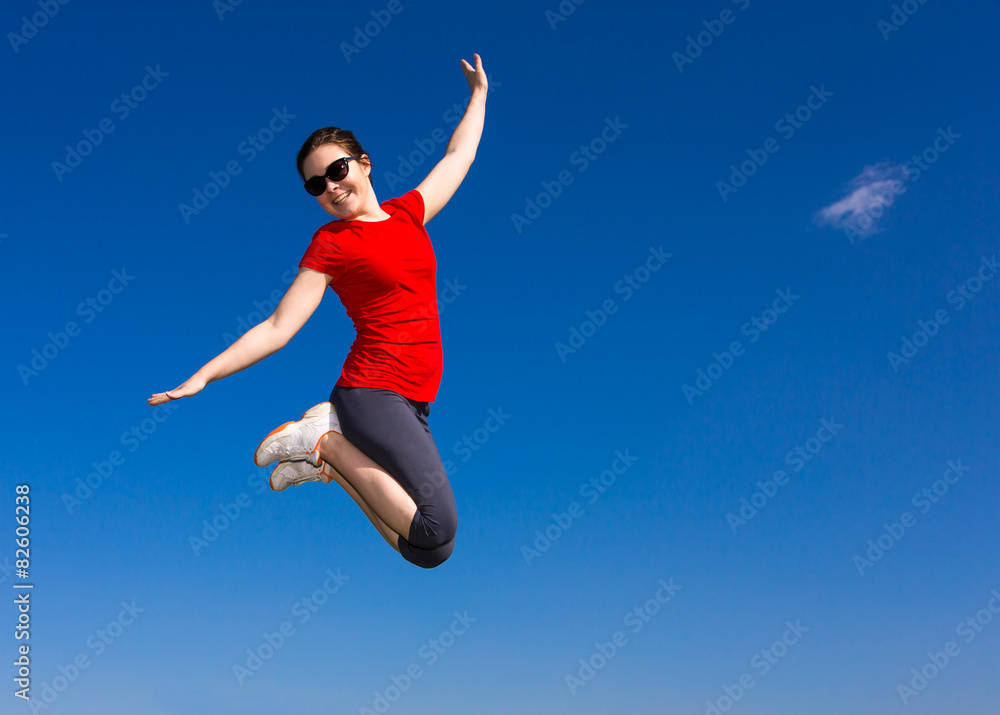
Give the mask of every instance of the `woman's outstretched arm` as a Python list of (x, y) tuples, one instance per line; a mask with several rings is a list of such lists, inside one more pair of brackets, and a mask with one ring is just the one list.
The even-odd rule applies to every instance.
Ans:
[(208, 383), (227, 377), (256, 363), (281, 349), (301, 328), (317, 308), (331, 279), (328, 275), (306, 268), (301, 268), (296, 278), (271, 316), (250, 330), (228, 348), (204, 366), (178, 387), (163, 393), (157, 393), (148, 398), (149, 404), (153, 406), (199, 393)]
[(485, 105), (488, 92), (487, 78), (479, 54), (474, 54), (475, 68), (464, 60), (461, 61), (472, 95), (462, 120), (455, 129), (447, 147), (445, 155), (416, 188), (423, 198), (425, 206), (424, 224), (428, 223), (448, 202), (461, 184), (474, 160), (481, 137), (485, 118)]

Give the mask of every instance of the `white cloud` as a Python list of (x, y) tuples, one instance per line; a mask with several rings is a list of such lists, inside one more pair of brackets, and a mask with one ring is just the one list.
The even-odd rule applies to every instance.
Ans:
[(865, 166), (861, 174), (849, 182), (846, 196), (816, 212), (813, 220), (820, 226), (831, 225), (848, 233), (853, 238), (866, 238), (880, 232), (879, 221), (885, 212), (885, 208), (892, 205), (897, 195), (906, 191), (904, 182), (908, 177), (906, 168), (902, 165), (894, 165), (887, 161), (874, 165)]

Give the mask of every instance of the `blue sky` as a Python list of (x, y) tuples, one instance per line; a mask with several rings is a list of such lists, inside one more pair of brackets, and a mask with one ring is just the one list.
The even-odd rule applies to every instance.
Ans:
[[(0, 224), (0, 271), (10, 299), (2, 355), (3, 430), (0, 586), (14, 595), (15, 484), (31, 485), (31, 707), (13, 697), (13, 665), (6, 666), (3, 712), (152, 713), (388, 712), (393, 714), (814, 713), (996, 713), (1000, 700), (994, 667), (1000, 654), (997, 482), (998, 173), (996, 3), (840, 3), (836, 7), (723, 1), (672, 5), (530, 2), (453, 6), (404, 0), (335, 7), (301, 3), (15, 3), (5, 6), (5, 188)], [(328, 397), (353, 337), (350, 321), (332, 294), (285, 350), (164, 412), (149, 409), (146, 396), (176, 386), (268, 311), (325, 215), (300, 187), (294, 153), (316, 127), (352, 128), (373, 159), (376, 192), (382, 201), (414, 187), (440, 155), (468, 93), (458, 60), (480, 53), (492, 84), (477, 162), (454, 199), (428, 227), (439, 265), (446, 372), (429, 420), (442, 456), (453, 461), (460, 536), (453, 558), (432, 572), (415, 568), (388, 549), (345, 493), (315, 484), (271, 494), (251, 455), (262, 435)], [(3, 662), (16, 659), (14, 605), (4, 606)], [(507, 415), (499, 431), (484, 431), (491, 413)]]

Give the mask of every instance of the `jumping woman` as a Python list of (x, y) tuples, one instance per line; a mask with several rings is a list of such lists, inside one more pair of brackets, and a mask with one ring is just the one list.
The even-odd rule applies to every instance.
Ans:
[(425, 226), (449, 201), (473, 164), (483, 129), (488, 85), (480, 55), (474, 54), (475, 66), (460, 61), (472, 96), (442, 158), (413, 191), (379, 204), (371, 177), (372, 163), (351, 131), (331, 127), (316, 130), (298, 152), (297, 168), (307, 190), (335, 220), (317, 230), (299, 265), (298, 275), (273, 313), (175, 389), (149, 397), (150, 406), (197, 394), (209, 383), (239, 372), (281, 349), (300, 330), (318, 306), (328, 286), (338, 294), (358, 332), (329, 400), (308, 410), (301, 420), (280, 425), (263, 440), (253, 456), (258, 467), (278, 462), (271, 475), (270, 485), (275, 492), (310, 481), (337, 482), (355, 501), (389, 544), (409, 562), (426, 569), (438, 566), (452, 554), (457, 525), (454, 496), (427, 422), (442, 376), (442, 351), (436, 294), (436, 260)]

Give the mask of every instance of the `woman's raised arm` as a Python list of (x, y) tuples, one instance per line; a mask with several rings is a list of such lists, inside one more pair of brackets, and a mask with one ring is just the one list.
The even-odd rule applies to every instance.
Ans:
[(331, 279), (328, 275), (306, 268), (301, 268), (296, 278), (271, 316), (250, 330), (228, 348), (200, 369), (186, 381), (176, 388), (163, 393), (157, 393), (148, 398), (149, 404), (155, 406), (172, 400), (197, 394), (209, 383), (227, 377), (256, 363), (281, 349), (301, 328), (317, 308)]
[(488, 92), (488, 83), (480, 55), (474, 54), (475, 68), (463, 59), (461, 63), (472, 93), (463, 118), (454, 131), (447, 147), (445, 155), (416, 188), (423, 198), (425, 206), (424, 224), (428, 223), (448, 202), (461, 184), (474, 160), (483, 129), (485, 117), (485, 105)]

